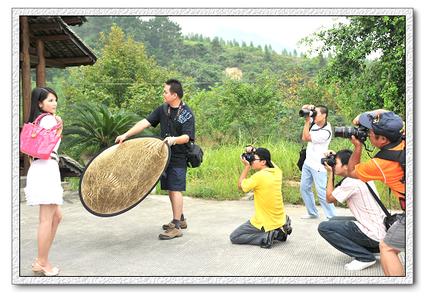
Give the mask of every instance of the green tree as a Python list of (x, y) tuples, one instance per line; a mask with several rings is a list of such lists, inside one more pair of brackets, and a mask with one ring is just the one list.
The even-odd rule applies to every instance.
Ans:
[[(317, 33), (312, 38), (306, 39), (307, 44), (317, 39), (323, 42), (324, 46), (318, 49), (320, 53), (330, 53), (329, 63), (326, 69), (321, 74), (321, 82), (335, 85), (347, 94), (356, 94), (359, 98), (354, 100), (361, 103), (361, 110), (369, 110), (379, 108), (386, 108), (404, 115), (405, 103), (405, 53), (406, 21), (404, 16), (358, 16), (349, 18), (349, 24), (337, 24), (334, 28)], [(344, 105), (353, 99), (346, 98)]]
[(124, 108), (143, 116), (152, 110), (160, 102), (163, 82), (168, 78), (178, 74), (175, 72), (171, 72), (157, 65), (155, 61), (147, 55), (143, 44), (135, 42), (132, 38), (126, 38), (123, 30), (114, 24), (111, 31), (108, 35), (101, 34), (101, 39), (104, 45), (99, 58), (95, 65), (73, 68), (68, 79), (68, 84), (64, 89), (67, 105), (71, 104), (85, 102), (95, 102), (102, 103), (113, 110)]
[(158, 62), (163, 66), (167, 66), (168, 64), (173, 63), (173, 59), (176, 55), (183, 44), (183, 39), (180, 26), (176, 23), (169, 20), (168, 17), (156, 17), (141, 24), (141, 30), (143, 33), (143, 41), (146, 45), (148, 52), (155, 57)]

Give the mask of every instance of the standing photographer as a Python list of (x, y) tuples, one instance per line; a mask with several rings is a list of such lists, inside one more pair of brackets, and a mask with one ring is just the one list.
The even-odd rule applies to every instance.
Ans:
[(312, 105), (304, 105), (299, 114), (305, 117), (305, 122), (302, 134), (302, 140), (308, 142), (306, 153), (306, 158), (303, 164), (300, 187), (300, 191), (307, 210), (307, 214), (301, 218), (306, 219), (310, 219), (319, 217), (315, 202), (314, 195), (312, 191), (312, 183), (314, 182), (319, 200), (326, 216), (329, 219), (335, 216), (335, 206), (326, 202), (326, 188), (327, 174), (324, 167), (320, 162), (328, 148), (332, 135), (331, 126), (327, 121), (328, 108), (322, 105), (315, 107)]
[[(360, 180), (347, 177), (348, 173), (348, 163), (353, 151), (347, 150), (342, 150), (334, 154), (328, 155), (323, 161), (328, 173), (328, 180), (326, 192), (327, 203), (346, 202), (350, 210), (354, 217), (336, 217), (319, 224), (318, 230), (321, 236), (331, 244), (335, 248), (349, 256), (354, 258), (352, 262), (345, 264), (344, 269), (350, 271), (358, 271), (369, 267), (376, 263), (376, 261), (374, 253), (379, 253), (379, 241), (383, 239), (385, 235), (385, 227), (383, 222), (385, 215), (373, 197), (366, 184), (378, 194), (373, 181), (365, 183)], [(334, 174), (344, 177), (334, 188)]]
[[(283, 202), (281, 187), (282, 187), (282, 172), (276, 165), (272, 163), (270, 152), (264, 148), (254, 148), (249, 146), (241, 157), (241, 162), (245, 165), (238, 181), (238, 188), (246, 192), (254, 190), (254, 201), (255, 213), (252, 218), (237, 228), (231, 233), (230, 238), (231, 242), (235, 244), (244, 244), (259, 245), (263, 248), (270, 248), (274, 240), (286, 241), (287, 237), (292, 231), (289, 218), (286, 214)], [(251, 168), (258, 171), (249, 178), (246, 178)]]
[[(400, 201), (401, 208), (405, 211), (405, 190), (404, 169), (400, 162), (376, 157), (366, 162), (360, 163), (362, 148), (362, 143), (353, 135), (351, 140), (355, 148), (348, 165), (348, 177), (357, 178), (365, 182), (372, 180), (379, 180), (386, 184)], [(372, 145), (384, 151), (400, 154), (400, 158), (405, 158), (405, 144), (402, 133), (403, 127), (403, 121), (399, 116), (392, 112), (381, 109), (364, 113), (356, 117), (352, 122), (356, 125), (360, 125), (369, 129), (369, 138)], [(398, 219), (388, 230), (385, 237), (380, 243), (381, 262), (384, 273), (388, 276), (404, 276), (404, 270), (398, 255), (405, 247), (405, 214), (401, 214)]]

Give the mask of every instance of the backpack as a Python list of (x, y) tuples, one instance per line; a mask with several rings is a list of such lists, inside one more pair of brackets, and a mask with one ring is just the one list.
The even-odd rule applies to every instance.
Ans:
[[(403, 171), (403, 176), (401, 180), (400, 179), (401, 183), (405, 184), (405, 174), (406, 160), (406, 156), (405, 147), (401, 150), (392, 150), (388, 149), (397, 145), (391, 144), (380, 150), (374, 157), (374, 158), (378, 158), (386, 160), (398, 162), (400, 165)], [(401, 208), (404, 210), (405, 208), (405, 193), (402, 193), (398, 191), (397, 192), (403, 196), (399, 199)]]

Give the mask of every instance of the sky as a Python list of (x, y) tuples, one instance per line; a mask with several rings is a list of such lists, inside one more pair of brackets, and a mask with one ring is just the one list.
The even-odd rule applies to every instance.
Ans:
[[(184, 35), (194, 34), (196, 33), (201, 34), (205, 37), (213, 38), (217, 36), (222, 38), (226, 41), (235, 39), (240, 43), (244, 40), (248, 45), (252, 41), (255, 46), (260, 45), (271, 45), (274, 50), (279, 53), (284, 49), (292, 52), (295, 49), (298, 53), (307, 51), (306, 47), (297, 43), (303, 38), (321, 29), (330, 28), (334, 24), (338, 22), (348, 22), (345, 17), (300, 16), (262, 16), (256, 17), (240, 16), (236, 17), (230, 16), (214, 16), (210, 17), (196, 16), (194, 17), (170, 17), (171, 20), (179, 24)], [(150, 19), (148, 18), (141, 18), (144, 20)]]

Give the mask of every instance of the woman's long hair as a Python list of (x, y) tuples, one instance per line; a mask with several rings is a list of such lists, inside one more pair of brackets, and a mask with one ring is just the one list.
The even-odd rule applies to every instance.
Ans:
[(58, 99), (56, 92), (52, 89), (48, 87), (37, 87), (39, 88), (34, 88), (31, 95), (31, 106), (30, 111), (29, 122), (33, 122), (38, 116), (44, 112), (40, 109), (39, 104), (40, 103), (47, 98), (48, 94), (51, 93)]

